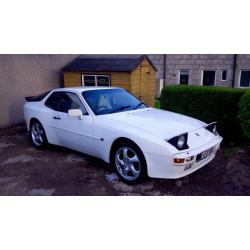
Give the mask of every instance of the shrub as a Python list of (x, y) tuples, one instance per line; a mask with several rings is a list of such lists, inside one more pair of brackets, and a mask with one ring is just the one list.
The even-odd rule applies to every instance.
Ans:
[(171, 111), (187, 115), (201, 120), (207, 123), (210, 123), (214, 121), (218, 121), (218, 132), (224, 137), (225, 141), (239, 141), (242, 137), (242, 131), (240, 127), (238, 116), (239, 109), (238, 105), (242, 96), (245, 91), (241, 89), (236, 89), (224, 87), (204, 86), (174, 85), (165, 87), (162, 91), (160, 99), (161, 108)]
[(250, 138), (250, 90), (248, 90), (241, 98), (239, 106), (240, 109), (239, 114), (241, 128), (242, 128), (245, 135), (249, 140)]

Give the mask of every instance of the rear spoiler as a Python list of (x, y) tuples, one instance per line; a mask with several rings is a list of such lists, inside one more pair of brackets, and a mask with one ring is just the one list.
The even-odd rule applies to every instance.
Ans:
[(30, 97), (25, 97), (25, 99), (27, 102), (31, 102), (34, 101), (34, 96), (28, 96)]
[(46, 92), (36, 96), (31, 96), (25, 97), (25, 100), (28, 102), (38, 102), (44, 99), (50, 92), (51, 91), (48, 91)]

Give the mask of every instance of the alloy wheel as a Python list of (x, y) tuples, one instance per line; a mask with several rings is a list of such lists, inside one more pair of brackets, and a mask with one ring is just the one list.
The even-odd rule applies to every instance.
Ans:
[(43, 145), (44, 141), (43, 137), (44, 133), (44, 131), (40, 123), (36, 122), (34, 123), (33, 124), (31, 129), (31, 133), (32, 139), (33, 141), (36, 146), (41, 147)]
[(129, 147), (121, 147), (117, 152), (115, 156), (115, 164), (117, 169), (119, 173), (125, 180), (132, 181), (136, 180), (139, 176), (141, 172), (141, 165), (140, 160), (137, 154), (134, 150)]

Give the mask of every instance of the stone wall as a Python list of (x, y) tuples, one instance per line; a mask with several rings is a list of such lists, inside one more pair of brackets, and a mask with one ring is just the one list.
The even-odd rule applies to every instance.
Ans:
[(235, 87), (239, 87), (240, 79), (240, 71), (243, 70), (250, 70), (250, 54), (240, 54), (238, 55), (237, 56), (237, 63), (235, 77)]
[(163, 79), (164, 77), (164, 55), (162, 54), (149, 54), (146, 56), (148, 56), (154, 65), (157, 69), (158, 70), (157, 73), (157, 79)]
[[(179, 74), (180, 70), (189, 70), (189, 84), (201, 85), (202, 79), (203, 70), (216, 70), (215, 77), (215, 85), (224, 86), (232, 86), (233, 66), (233, 54), (226, 55), (222, 54), (176, 54), (178, 55), (172, 54), (168, 54), (166, 58), (166, 84), (179, 84)], [(227, 70), (227, 81), (221, 81), (222, 70)]]

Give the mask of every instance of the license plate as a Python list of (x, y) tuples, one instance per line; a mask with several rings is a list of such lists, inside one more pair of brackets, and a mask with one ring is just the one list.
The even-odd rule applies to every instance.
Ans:
[(203, 152), (202, 151), (201, 158), (202, 159), (203, 159), (211, 155), (214, 151), (214, 147), (213, 147), (209, 149)]

